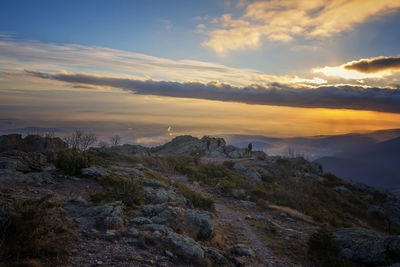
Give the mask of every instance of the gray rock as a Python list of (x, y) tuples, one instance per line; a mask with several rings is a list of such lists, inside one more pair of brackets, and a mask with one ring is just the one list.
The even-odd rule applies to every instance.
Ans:
[(145, 225), (141, 225), (138, 227), (142, 230), (151, 231), (157, 231), (161, 232), (165, 234), (169, 234), (167, 233), (172, 232), (174, 231), (169, 227), (164, 225), (156, 224), (143, 224)]
[(188, 219), (189, 223), (190, 230), (196, 233), (198, 239), (209, 239), (215, 235), (215, 229), (214, 224), (209, 213), (205, 211), (189, 210), (186, 213), (186, 218)]
[(233, 146), (229, 145), (230, 146), (227, 146), (225, 151), (227, 156), (230, 158), (236, 159), (245, 157), (247, 154), (247, 149), (243, 148), (237, 148)]
[(185, 204), (187, 202), (186, 198), (169, 188), (155, 188), (147, 186), (143, 188), (142, 195), (145, 200), (150, 203), (155, 204), (159, 204), (167, 202), (172, 202), (181, 203)]
[(46, 166), (47, 162), (46, 156), (43, 154), (35, 152), (27, 152), (19, 151), (13, 150), (15, 151), (9, 151), (0, 153), (0, 169), (3, 169), (13, 171), (21, 172), (25, 173), (37, 171), (43, 171)]
[(228, 263), (228, 261), (224, 255), (223, 251), (220, 250), (213, 247), (203, 247), (203, 249), (209, 257), (210, 256), (214, 261), (214, 262), (218, 264), (219, 265), (224, 265)]
[(123, 212), (122, 203), (123, 202), (119, 201), (98, 206), (86, 207), (83, 202), (73, 199), (66, 203), (65, 208), (76, 218), (80, 220), (85, 221), (90, 225), (95, 225), (100, 228), (107, 229), (119, 229), (123, 227), (123, 221), (121, 217)]
[(145, 217), (136, 217), (132, 219), (127, 222), (128, 227), (129, 226), (134, 225), (136, 225), (151, 224), (152, 222), (151, 220)]
[(246, 167), (245, 167), (240, 163), (235, 163), (232, 167), (232, 169), (236, 171), (241, 173), (246, 171)]
[(184, 208), (184, 206), (176, 203), (162, 203), (164, 204), (152, 205), (147, 205), (142, 207), (139, 213), (139, 216), (148, 218), (155, 224), (159, 224), (168, 226), (176, 230), (184, 230), (194, 236), (201, 239), (209, 239), (215, 234), (215, 230), (213, 222), (209, 213), (205, 211), (201, 211), (188, 209)]
[(165, 254), (169, 257), (174, 258), (175, 257), (173, 253), (171, 251), (167, 250), (165, 250)]
[(167, 237), (167, 239), (170, 244), (174, 249), (175, 253), (185, 258), (189, 258), (202, 259), (204, 258), (204, 252), (200, 245), (192, 239), (189, 237), (178, 234), (174, 232), (170, 232)]
[(262, 176), (260, 174), (257, 170), (253, 169), (249, 169), (243, 174), (247, 177), (255, 181), (261, 181)]
[(373, 196), (369, 194), (361, 196), (362, 199), (368, 201), (372, 201), (373, 200)]
[(138, 237), (140, 233), (136, 228), (130, 228), (127, 230), (127, 234), (130, 236), (134, 237)]
[(390, 260), (387, 255), (385, 243), (383, 239), (375, 232), (367, 229), (359, 228), (343, 228), (345, 229), (340, 229), (333, 232), (334, 237), (341, 249), (339, 256), (347, 259), (352, 261), (368, 265), (382, 265), (386, 264)]
[(253, 257), (254, 255), (254, 254), (253, 250), (246, 245), (242, 244), (237, 244), (233, 246), (231, 250), (231, 253), (237, 256), (242, 256)]
[(106, 230), (105, 235), (106, 238), (112, 238), (116, 237), (117, 233), (117, 231), (115, 230)]
[(242, 189), (233, 189), (231, 192), (231, 194), (235, 197), (243, 197), (245, 195), (245, 191)]
[(106, 169), (102, 167), (98, 166), (91, 166), (93, 167), (83, 168), (80, 170), (81, 174), (85, 176), (94, 178), (99, 177), (103, 177), (108, 175), (108, 173)]
[(334, 190), (341, 193), (351, 193), (351, 191), (346, 187), (342, 185), (338, 186), (333, 187), (333, 191)]

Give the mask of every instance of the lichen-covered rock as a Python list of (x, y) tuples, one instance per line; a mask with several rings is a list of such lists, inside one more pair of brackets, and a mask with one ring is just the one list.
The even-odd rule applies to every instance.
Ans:
[(220, 265), (224, 265), (228, 263), (228, 261), (226, 257), (224, 255), (223, 251), (220, 250), (213, 247), (203, 247), (203, 249), (208, 257), (210, 257), (216, 264)]
[(107, 169), (104, 168), (99, 166), (92, 166), (87, 168), (82, 168), (80, 171), (82, 175), (93, 178), (102, 177), (109, 175)]
[(66, 203), (65, 207), (77, 220), (74, 221), (86, 221), (89, 225), (94, 226), (98, 228), (105, 229), (119, 229), (123, 227), (123, 221), (122, 217), (123, 209), (122, 202), (120, 201), (104, 204), (104, 205), (88, 207), (81, 202), (75, 200), (71, 200)]
[(40, 153), (32, 152), (26, 152), (14, 150), (0, 153), (0, 169), (6, 169), (12, 171), (16, 171), (26, 173), (36, 171), (42, 171), (46, 167), (47, 161), (46, 156)]
[(196, 210), (186, 209), (185, 206), (175, 203), (162, 203), (164, 204), (152, 205), (146, 205), (142, 207), (140, 213), (139, 211), (139, 216), (148, 218), (155, 224), (160, 224), (168, 226), (177, 231), (183, 231), (195, 238), (202, 239), (206, 240), (214, 236), (215, 232), (214, 224), (209, 213), (205, 211), (200, 211)]
[(167, 239), (170, 245), (174, 250), (175, 253), (187, 259), (193, 258), (196, 259), (203, 259), (204, 257), (204, 252), (202, 248), (199, 244), (189, 237), (178, 234), (174, 232), (170, 232), (167, 236)]
[(209, 213), (205, 211), (189, 210), (186, 213), (186, 217), (188, 221), (189, 230), (195, 233), (199, 239), (209, 239), (215, 235), (215, 229), (214, 224)]
[(176, 192), (170, 188), (156, 188), (148, 186), (144, 186), (146, 187), (143, 187), (142, 196), (144, 200), (148, 203), (157, 204), (159, 204), (167, 202), (173, 202), (185, 204), (187, 202), (186, 198)]
[(333, 232), (334, 237), (341, 249), (339, 257), (347, 259), (356, 262), (368, 265), (382, 265), (386, 264), (391, 261), (386, 252), (386, 248), (384, 240), (380, 235), (375, 232), (371, 230), (360, 228), (343, 228), (345, 229), (340, 229)]
[(243, 148), (238, 148), (231, 145), (230, 145), (226, 147), (225, 151), (226, 155), (230, 158), (236, 159), (245, 157), (247, 154), (247, 149)]
[(127, 222), (128, 227), (129, 226), (133, 225), (137, 225), (137, 226), (139, 225), (150, 224), (153, 222), (149, 219), (144, 217), (136, 217), (132, 219)]

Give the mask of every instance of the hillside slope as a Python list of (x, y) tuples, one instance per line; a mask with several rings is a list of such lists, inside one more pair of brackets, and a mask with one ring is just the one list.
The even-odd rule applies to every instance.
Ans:
[[(24, 264), (28, 261), (37, 266), (208, 266), (321, 266), (321, 260), (328, 265), (325, 255), (307, 244), (323, 233), (322, 242), (337, 242), (338, 250), (330, 251), (329, 264), (343, 263), (364, 265), (394, 263), (400, 260), (394, 256), (400, 249), (400, 236), (380, 237), (400, 233), (400, 199), (394, 196), (367, 186), (355, 185), (323, 172), (318, 164), (310, 162), (301, 157), (286, 158), (268, 156), (264, 153), (225, 146), (225, 140), (207, 137), (200, 139), (188, 136), (177, 137), (163, 146), (151, 148), (134, 145), (92, 148), (85, 152), (66, 149), (63, 144), (36, 152), (16, 146), (11, 142), (22, 137), (2, 136), (3, 144), (0, 154), (0, 227), (0, 264)], [(359, 242), (353, 256), (342, 260), (340, 252), (348, 242)], [(43, 144), (44, 140), (37, 136), (25, 138)], [(365, 241), (365, 230), (373, 239)], [(390, 246), (380, 247), (390, 242)]]

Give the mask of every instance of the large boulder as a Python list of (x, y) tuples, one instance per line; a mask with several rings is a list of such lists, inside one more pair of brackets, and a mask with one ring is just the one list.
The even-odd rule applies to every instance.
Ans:
[(19, 134), (12, 134), (0, 136), (0, 151), (18, 150), (26, 152), (36, 152), (46, 154), (49, 152), (55, 152), (66, 149), (68, 146), (64, 141), (57, 137), (42, 137), (38, 135), (29, 135), (24, 138)]
[(175, 138), (162, 146), (153, 149), (154, 153), (161, 155), (190, 155), (195, 153), (199, 153), (200, 155), (204, 155), (212, 157), (226, 157), (224, 150), (226, 146), (226, 141), (222, 138), (214, 138), (206, 136), (200, 139), (189, 135), (175, 137)]
[(107, 169), (100, 166), (90, 166), (92, 167), (84, 168), (83, 168), (80, 170), (81, 174), (87, 177), (95, 178), (107, 176), (108, 174), (108, 173)]
[(243, 148), (238, 148), (231, 145), (230, 145), (226, 147), (225, 151), (226, 155), (230, 158), (236, 159), (238, 158), (242, 158), (246, 156), (248, 154), (247, 149)]
[(187, 210), (186, 214), (186, 218), (188, 221), (190, 226), (190, 230), (194, 232), (197, 236), (198, 239), (202, 239), (206, 240), (212, 238), (215, 234), (215, 228), (212, 220), (209, 213), (205, 211), (191, 210)]
[(167, 236), (167, 240), (168, 240), (175, 253), (187, 259), (203, 259), (204, 257), (204, 252), (202, 248), (199, 244), (189, 237), (178, 234), (174, 232), (170, 232)]
[(341, 249), (338, 256), (341, 258), (347, 259), (357, 263), (374, 266), (379, 265), (386, 265), (399, 262), (400, 258), (400, 236), (395, 236), (384, 238), (375, 232), (374, 231), (362, 228), (345, 228), (336, 230), (333, 233), (335, 239)]
[(79, 198), (77, 199), (72, 199), (64, 205), (65, 209), (69, 211), (70, 213), (75, 219), (74, 221), (77, 223), (84, 221), (89, 225), (102, 229), (119, 229), (123, 227), (123, 221), (122, 217), (123, 209), (122, 201), (118, 201), (97, 206), (90, 206), (84, 201)]
[(147, 203), (158, 204), (159, 204), (167, 202), (173, 202), (185, 204), (187, 203), (187, 199), (170, 188), (164, 188), (160, 187), (156, 188), (149, 186), (145, 186), (144, 188), (143, 186), (142, 196), (146, 201)]
[(206, 240), (212, 238), (215, 234), (215, 229), (214, 224), (209, 213), (205, 211), (202, 211), (187, 209), (183, 205), (176, 203), (162, 203), (164, 204), (152, 205), (146, 205), (142, 207), (138, 216), (148, 218), (155, 224), (166, 225), (179, 232), (184, 232), (197, 239)]

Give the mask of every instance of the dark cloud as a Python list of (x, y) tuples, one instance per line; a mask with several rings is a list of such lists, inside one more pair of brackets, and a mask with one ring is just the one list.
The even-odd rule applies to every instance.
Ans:
[(386, 70), (400, 70), (400, 57), (375, 57), (377, 58), (366, 59), (362, 59), (358, 61), (350, 63), (344, 66), (345, 69), (350, 70), (354, 70), (363, 73), (373, 73), (380, 72)]
[(141, 80), (105, 77), (94, 75), (75, 73), (46, 73), (31, 71), (25, 71), (29, 74), (36, 77), (61, 81), (71, 83), (77, 85), (100, 86), (106, 86), (124, 89), (136, 94), (203, 99), (224, 101), (239, 102), (250, 104), (272, 105), (301, 107), (324, 108), (338, 108), (381, 111), (388, 112), (400, 113), (400, 89), (391, 89), (374, 87), (372, 88), (365, 88), (357, 86), (321, 86), (315, 89), (303, 88), (294, 88), (289, 86), (278, 84), (272, 84), (267, 86), (254, 84), (246, 87), (238, 87), (227, 84), (188, 82), (183, 83), (166, 81)]

